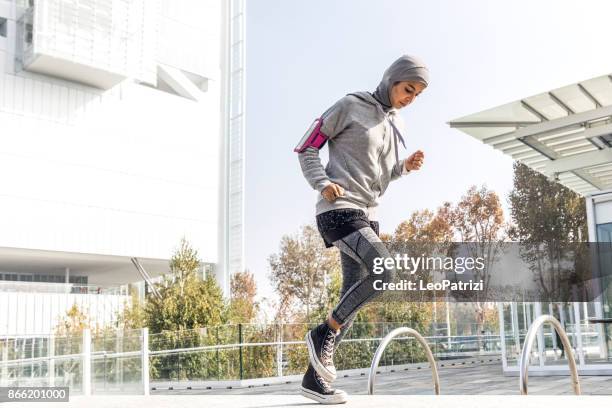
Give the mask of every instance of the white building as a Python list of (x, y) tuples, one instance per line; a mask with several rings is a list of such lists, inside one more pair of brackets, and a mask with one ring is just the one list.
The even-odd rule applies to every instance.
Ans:
[(144, 280), (130, 259), (136, 257), (152, 278), (168, 271), (168, 260), (183, 236), (197, 249), (207, 272), (213, 272), (227, 295), (229, 291), (229, 273), (244, 269), (243, 243), (244, 103), (244, 0), (0, 0), (0, 171), (3, 176), (0, 191), (0, 335), (48, 333), (73, 302), (79, 304), (97, 324), (107, 323), (126, 300), (126, 284)]

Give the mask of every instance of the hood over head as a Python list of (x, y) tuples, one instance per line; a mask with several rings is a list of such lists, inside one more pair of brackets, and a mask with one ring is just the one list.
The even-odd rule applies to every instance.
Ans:
[(376, 100), (387, 110), (391, 109), (390, 93), (391, 89), (395, 83), (405, 81), (415, 81), (420, 82), (427, 86), (429, 82), (429, 71), (423, 62), (416, 57), (408, 55), (404, 55), (399, 58), (390, 65), (384, 73), (381, 81), (373, 95)]

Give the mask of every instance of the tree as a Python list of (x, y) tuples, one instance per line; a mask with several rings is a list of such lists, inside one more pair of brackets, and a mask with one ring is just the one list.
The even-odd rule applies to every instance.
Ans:
[[(512, 238), (521, 242), (521, 255), (530, 265), (535, 274), (542, 292), (552, 298), (560, 298), (568, 293), (561, 293), (568, 288), (567, 282), (575, 271), (581, 270), (579, 264), (587, 259), (586, 247), (579, 244), (587, 240), (586, 208), (583, 198), (567, 188), (550, 180), (541, 174), (518, 162), (514, 166), (514, 187), (509, 196), (513, 225)], [(563, 260), (568, 258), (575, 265), (570, 271), (563, 267)]]
[(66, 313), (66, 315), (60, 319), (55, 329), (55, 335), (59, 337), (79, 336), (85, 328), (89, 328), (89, 320), (86, 314), (82, 311), (79, 308), (75, 303)]
[(522, 242), (544, 242), (553, 241), (584, 242), (587, 237), (586, 209), (584, 199), (574, 192), (558, 183), (551, 181), (543, 175), (518, 162), (514, 162), (514, 170), (513, 189), (509, 196), (509, 201), (511, 208), (511, 217), (514, 224), (513, 238), (518, 239)]
[(198, 257), (197, 251), (191, 247), (187, 240), (183, 236), (178, 248), (170, 261), (170, 273), (172, 277), (172, 281), (176, 281), (178, 284), (182, 295), (183, 293), (183, 287), (185, 282), (187, 282), (188, 278), (195, 275), (200, 267), (201, 263)]
[(340, 269), (337, 251), (329, 251), (324, 247), (322, 239), (314, 226), (308, 225), (301, 228), (299, 234), (292, 236), (282, 236), (279, 252), (270, 256), (269, 261), (271, 272), (270, 279), (280, 297), (280, 318), (286, 317), (292, 306), (305, 309), (306, 319), (310, 321), (312, 311), (323, 306), (326, 302), (325, 297), (325, 288), (332, 273)]
[(427, 209), (413, 212), (408, 220), (403, 222), (395, 229), (394, 240), (402, 242), (442, 243), (447, 243), (453, 240), (454, 233), (451, 213), (452, 211), (450, 202), (444, 202), (442, 206), (438, 208), (435, 214), (430, 210)]
[(498, 195), (484, 186), (479, 189), (475, 186), (472, 186), (453, 209), (451, 218), (460, 240), (472, 257), (484, 259), (484, 269), (474, 269), (474, 281), (483, 280), (483, 291), (476, 292), (473, 304), (475, 308), (478, 333), (482, 332), (486, 316), (486, 309), (483, 301), (487, 296), (493, 266), (498, 258), (507, 237), (507, 226), (504, 221), (503, 212)]
[(259, 307), (255, 299), (257, 292), (257, 286), (255, 282), (254, 275), (248, 271), (234, 273), (231, 278), (231, 297), (228, 312), (228, 321), (235, 323), (248, 323), (253, 321), (256, 317)]
[[(411, 215), (409, 219), (403, 222), (396, 228), (395, 233), (389, 247), (394, 252), (411, 254), (414, 256), (430, 256), (436, 253), (447, 253), (453, 240), (454, 232), (452, 221), (452, 210), (450, 202), (444, 202), (442, 206), (437, 209), (436, 214), (429, 209), (414, 211)], [(419, 272), (419, 278), (427, 280), (431, 279), (431, 276), (426, 276)]]

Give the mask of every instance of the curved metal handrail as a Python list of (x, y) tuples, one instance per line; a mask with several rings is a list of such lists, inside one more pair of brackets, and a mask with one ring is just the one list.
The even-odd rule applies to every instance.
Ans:
[(376, 373), (380, 360), (385, 349), (392, 339), (402, 334), (408, 334), (416, 338), (426, 351), (427, 358), (432, 369), (432, 377), (434, 384), (434, 391), (436, 395), (440, 395), (440, 388), (436, 362), (430, 348), (425, 339), (419, 332), (411, 328), (402, 327), (393, 330), (386, 336), (382, 340), (375, 353), (370, 369), (368, 381), (368, 394), (372, 395), (374, 391), (374, 386)]
[(550, 315), (543, 315), (534, 320), (527, 333), (521, 354), (519, 367), (520, 373), (519, 383), (521, 395), (528, 395), (528, 369), (531, 350), (538, 331), (541, 326), (546, 323), (551, 323), (559, 336), (566, 352), (570, 371), (572, 378), (572, 386), (575, 394), (580, 396), (581, 392), (578, 373), (572, 347), (566, 332), (559, 321), (554, 317)]

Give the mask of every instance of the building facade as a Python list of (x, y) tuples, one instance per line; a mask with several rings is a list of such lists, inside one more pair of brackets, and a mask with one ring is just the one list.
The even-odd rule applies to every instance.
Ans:
[(66, 309), (76, 302), (100, 325), (108, 323), (127, 299), (126, 284), (146, 280), (132, 262), (135, 257), (151, 279), (168, 271), (168, 260), (183, 237), (195, 248), (204, 264), (202, 273), (214, 273), (226, 296), (229, 292), (229, 273), (243, 268), (244, 74), (244, 9), (242, 1), (202, 0), (0, 0), (0, 169), (4, 175), (0, 203), (0, 335), (48, 333)]

